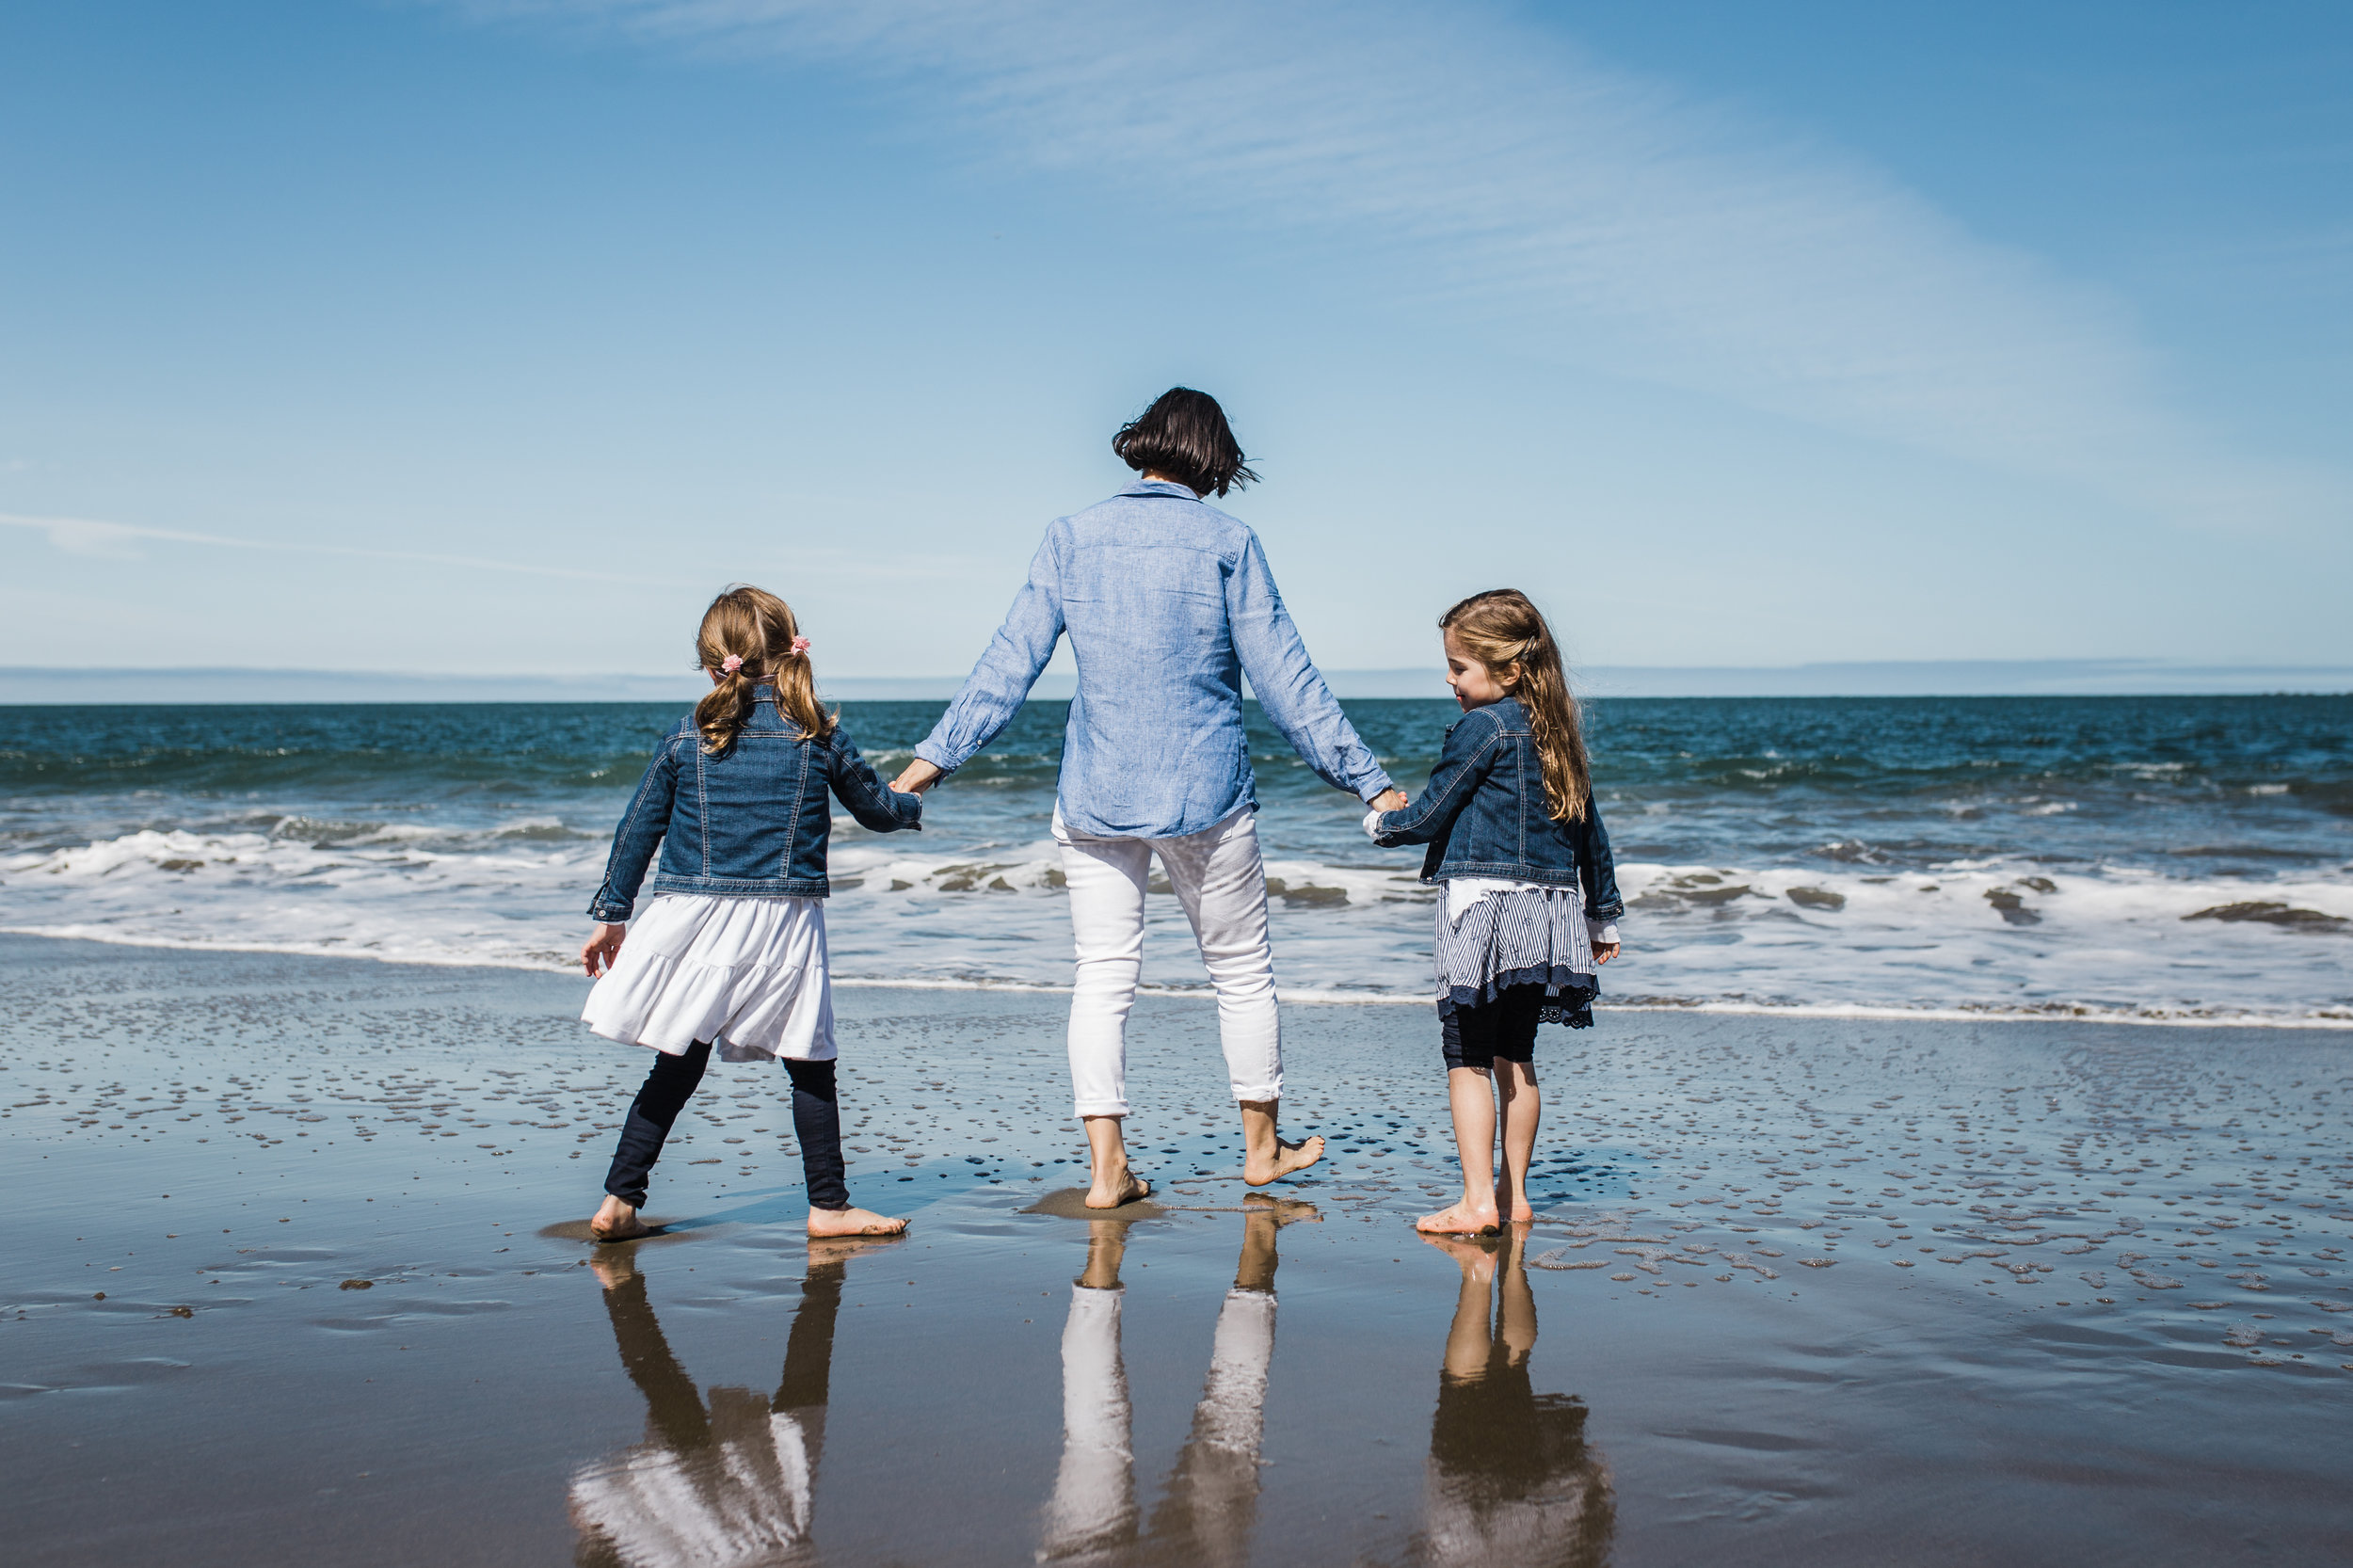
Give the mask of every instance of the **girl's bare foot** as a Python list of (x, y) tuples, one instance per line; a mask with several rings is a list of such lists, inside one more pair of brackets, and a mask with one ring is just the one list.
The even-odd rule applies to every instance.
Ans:
[(904, 1233), (908, 1223), (904, 1218), (884, 1216), (857, 1208), (832, 1209), (812, 1208), (808, 1213), (807, 1231), (811, 1238), (874, 1236), (894, 1236)]
[(807, 1257), (812, 1266), (840, 1265), (862, 1254), (890, 1244), (898, 1236), (872, 1236), (809, 1237)]
[(1262, 1160), (1255, 1152), (1245, 1159), (1244, 1182), (1253, 1187), (1265, 1186), (1311, 1166), (1320, 1160), (1324, 1150), (1324, 1139), (1320, 1135), (1312, 1135), (1303, 1141), (1292, 1142), (1276, 1139), (1273, 1157)]
[(1153, 1192), (1149, 1182), (1122, 1168), (1114, 1181), (1097, 1176), (1083, 1200), (1086, 1208), (1102, 1209), (1117, 1208), (1127, 1203), (1144, 1199)]
[(1513, 1200), (1506, 1185), (1499, 1182), (1497, 1191), (1497, 1207), (1501, 1217), (1516, 1224), (1531, 1223), (1536, 1217), (1531, 1204), (1524, 1198)]
[(637, 1208), (609, 1194), (588, 1224), (591, 1237), (600, 1243), (624, 1241), (654, 1234), (654, 1228), (645, 1224), (640, 1218)]
[(1436, 1235), (1424, 1233), (1422, 1240), (1453, 1258), (1462, 1269), (1466, 1279), (1481, 1284), (1492, 1281), (1497, 1258), (1490, 1244), (1453, 1235)]
[(1499, 1215), (1495, 1208), (1478, 1208), (1465, 1202), (1459, 1202), (1447, 1209), (1424, 1216), (1416, 1222), (1416, 1230), (1432, 1235), (1483, 1235), (1493, 1233), (1500, 1228)]

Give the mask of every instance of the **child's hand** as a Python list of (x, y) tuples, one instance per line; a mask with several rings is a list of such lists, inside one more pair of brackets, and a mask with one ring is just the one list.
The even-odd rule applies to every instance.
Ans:
[(1367, 803), (1371, 810), (1384, 813), (1402, 809), (1409, 804), (1409, 798), (1402, 791), (1392, 788)]
[(1617, 943), (1596, 944), (1593, 950), (1596, 965), (1605, 965), (1621, 952), (1621, 944)]
[(587, 977), (597, 979), (601, 971), (609, 972), (626, 936), (626, 925), (600, 923), (581, 951), (580, 958)]

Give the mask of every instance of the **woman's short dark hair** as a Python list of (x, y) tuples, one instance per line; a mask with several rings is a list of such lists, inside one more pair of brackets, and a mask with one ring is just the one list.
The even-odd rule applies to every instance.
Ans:
[(1197, 493), (1225, 495), (1230, 488), (1241, 488), (1259, 478), (1248, 466), (1220, 405), (1208, 393), (1178, 386), (1161, 393), (1141, 416), (1123, 426), (1112, 439), (1112, 450), (1134, 471), (1156, 472), (1188, 486)]

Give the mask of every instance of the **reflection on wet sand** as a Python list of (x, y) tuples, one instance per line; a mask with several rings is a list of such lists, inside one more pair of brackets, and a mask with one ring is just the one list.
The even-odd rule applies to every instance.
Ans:
[(1223, 1565), (1245, 1561), (1257, 1513), (1264, 1404), (1275, 1324), (1276, 1238), (1281, 1227), (1297, 1220), (1321, 1218), (1308, 1203), (1252, 1198), (1235, 1282), (1220, 1311), (1208, 1375), (1188, 1438), (1147, 1528), (1140, 1523), (1133, 1467), (1130, 1400), (1121, 1345), (1121, 1267), (1128, 1226), (1118, 1222), (1093, 1222), (1086, 1271), (1075, 1284), (1063, 1339), (1064, 1448), (1055, 1488), (1045, 1511), (1039, 1561), (1093, 1564), (1158, 1562)]
[(808, 1270), (777, 1389), (766, 1399), (745, 1388), (714, 1387), (707, 1405), (666, 1342), (647, 1296), (645, 1282), (629, 1254), (602, 1253), (593, 1259), (623, 1365), (648, 1403), (646, 1439), (621, 1453), (584, 1467), (574, 1477), (569, 1498), (580, 1564), (662, 1568), (811, 1562), (816, 1558), (810, 1539), (812, 1494), (826, 1412), (832, 1343), (848, 1257), (885, 1243), (864, 1240), (811, 1241)]
[(1613, 1492), (1607, 1465), (1584, 1439), (1587, 1407), (1576, 1397), (1534, 1393), (1528, 1366), (1537, 1336), (1536, 1309), (1522, 1258), (1529, 1226), (1513, 1224), (1507, 1237), (1482, 1244), (1455, 1238), (1424, 1238), (1455, 1258), (1462, 1271), (1460, 1293), (1446, 1344), (1426, 1476), (1423, 1528), (1416, 1539), (1416, 1560), (1426, 1563), (1596, 1565), (1605, 1562), (1614, 1528)]

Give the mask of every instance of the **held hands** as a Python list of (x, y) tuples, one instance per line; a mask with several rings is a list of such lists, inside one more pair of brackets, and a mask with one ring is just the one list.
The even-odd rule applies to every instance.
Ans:
[(1402, 792), (1392, 787), (1367, 803), (1371, 810), (1384, 813), (1402, 809), (1409, 804), (1409, 797)]
[(916, 759), (889, 785), (895, 792), (921, 794), (944, 776), (943, 771), (926, 760)]
[(626, 936), (626, 925), (601, 922), (581, 951), (580, 958), (586, 975), (593, 980), (599, 977), (600, 972), (609, 972)]

